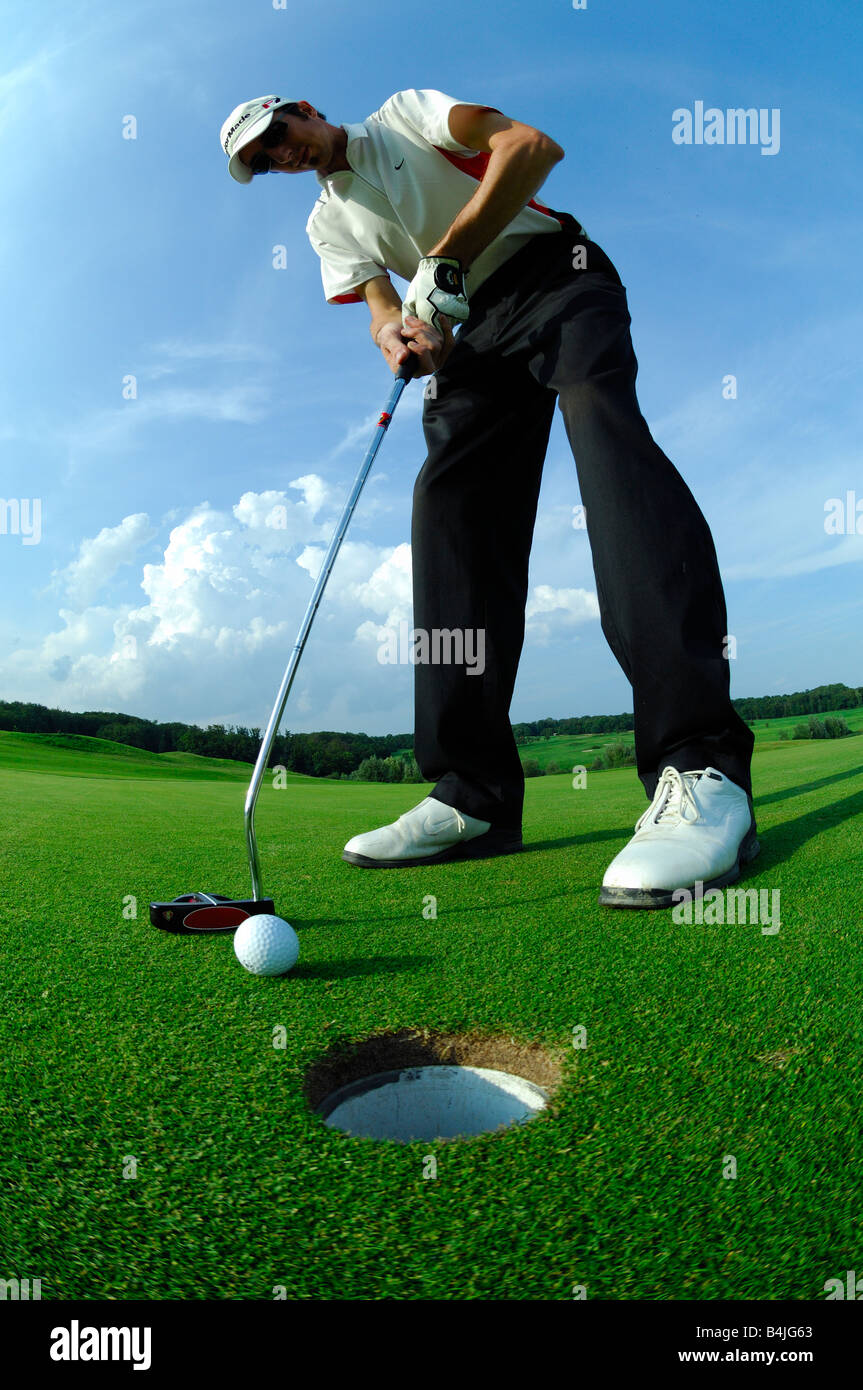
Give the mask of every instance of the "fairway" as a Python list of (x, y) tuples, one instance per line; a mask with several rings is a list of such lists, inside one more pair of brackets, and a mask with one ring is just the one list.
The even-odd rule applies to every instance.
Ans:
[[(235, 962), (230, 935), (193, 938), (163, 934), (149, 925), (147, 903), (197, 888), (243, 897), (249, 889), (242, 834), (245, 765), (0, 734), (2, 1010), (0, 1133), (0, 1272), (41, 1279), (44, 1299), (273, 1299), (399, 1299), (570, 1300), (577, 1285), (592, 1299), (821, 1299), (825, 1280), (860, 1266), (861, 1067), (863, 796), (860, 738), (779, 743), (758, 739), (752, 774), (762, 850), (740, 885), (781, 892), (781, 926), (675, 924), (670, 911), (613, 911), (596, 903), (603, 872), (648, 803), (633, 769), (588, 774), (585, 791), (561, 774), (527, 781), (523, 853), (491, 860), (372, 872), (341, 861), (344, 842), (416, 805), (430, 787), (348, 783), (289, 775), (283, 790), (265, 780), (257, 820), (264, 888), (301, 937), (300, 964), (284, 979), (253, 978)], [(549, 1110), (527, 1125), (471, 1140), (404, 1145), (352, 1139), (326, 1128), (304, 1099), (304, 1075), (333, 1049), (383, 1031), (408, 1029), (492, 1035), (545, 1047), (563, 1067)], [(586, 1029), (586, 1047), (572, 1046), (576, 1027)]]
[[(568, 772), (579, 764), (589, 767), (602, 748), (620, 742), (631, 748), (635, 744), (632, 730), (618, 733), (569, 735), (558, 734), (547, 737), (532, 737), (522, 742), (518, 749), (522, 760), (535, 759), (544, 773), (550, 764), (557, 763), (561, 772)], [(753, 731), (756, 749), (774, 745), (781, 748), (786, 744), (778, 738), (781, 730), (791, 734), (797, 725), (806, 724), (808, 716), (798, 715), (748, 721)], [(854, 732), (863, 732), (863, 708), (830, 712), (845, 721)], [(819, 714), (818, 719), (824, 719), (825, 715)]]

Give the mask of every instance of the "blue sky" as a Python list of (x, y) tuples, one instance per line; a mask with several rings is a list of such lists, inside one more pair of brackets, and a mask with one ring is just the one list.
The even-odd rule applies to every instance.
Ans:
[[(232, 4), (4, 5), (0, 116), (6, 211), (0, 230), (4, 332), (0, 341), (0, 496), (43, 508), (38, 544), (8, 507), (0, 547), (0, 697), (198, 722), (264, 724), (329, 538), (392, 380), (368, 335), (365, 306), (327, 306), (304, 225), (319, 188), (313, 175), (233, 183), (217, 140), (222, 122), (236, 103), (269, 92), (313, 102), (333, 123), (361, 121), (400, 88), (435, 87), (460, 100), (485, 103), (549, 132), (567, 151), (539, 193), (545, 203), (571, 211), (612, 257), (628, 289), (642, 408), (657, 439), (692, 487), (715, 535), (733, 633), (732, 694), (766, 694), (835, 681), (861, 684), (863, 480), (859, 367), (863, 319), (859, 291), (861, 124), (857, 79), (863, 18), (857, 2), (692, 5), (689, 0), (499, 3), (444, 0), (428, 10), (399, 3)], [(412, 483), (424, 459), (420, 386), (408, 387), (335, 568), (285, 715), (288, 729), (412, 730), (412, 668), (377, 662), (379, 627), (410, 618), (410, 512)], [(587, 536), (571, 525), (579, 497), (575, 466), (558, 416), (547, 457), (532, 557), (527, 631), (512, 720), (631, 709), (631, 692), (600, 631)], [(671, 113), (696, 105), (780, 110), (780, 150), (765, 156), (758, 145), (676, 145)], [(825, 504), (855, 492), (861, 533), (826, 534)], [(737, 399), (722, 397), (726, 376), (737, 377)], [(286, 268), (272, 268), (276, 245), (287, 247)], [(134, 375), (138, 398), (124, 401), (123, 382)], [(137, 122), (136, 139), (122, 138), (127, 116)]]

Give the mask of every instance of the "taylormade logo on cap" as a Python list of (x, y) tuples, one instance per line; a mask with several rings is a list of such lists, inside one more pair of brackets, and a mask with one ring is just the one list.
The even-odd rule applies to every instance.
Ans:
[(230, 140), (237, 129), (246, 121), (250, 118), (252, 112), (245, 112), (234, 125), (230, 127), (223, 142), (225, 151), (227, 153)]
[(222, 129), (222, 141), (225, 152), (229, 154), (233, 154), (233, 149), (229, 149), (233, 136), (249, 120), (260, 116), (274, 106), (281, 103), (281, 98), (274, 96), (261, 98), (242, 104), (233, 111)]
[(240, 158), (240, 151), (264, 132), (272, 121), (276, 107), (290, 104), (287, 100), (272, 94), (239, 104), (231, 113), (221, 128), (220, 140), (229, 161), (229, 172), (238, 182), (247, 183), (253, 177)]

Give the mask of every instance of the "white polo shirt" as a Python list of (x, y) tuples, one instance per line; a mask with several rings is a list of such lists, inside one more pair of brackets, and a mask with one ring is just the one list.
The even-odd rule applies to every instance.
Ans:
[[(328, 303), (362, 302), (353, 287), (390, 271), (411, 281), (421, 259), (441, 239), (482, 179), (491, 155), (472, 150), (453, 139), (448, 126), (449, 110), (461, 102), (434, 89), (410, 89), (398, 92), (362, 123), (343, 124), (348, 136), (345, 155), (351, 170), (315, 175), (322, 189), (306, 225), (308, 236), (321, 261), (324, 292)], [(469, 298), (488, 276), (534, 235), (560, 231), (561, 221), (533, 197), (478, 257), (467, 273), (466, 285)]]

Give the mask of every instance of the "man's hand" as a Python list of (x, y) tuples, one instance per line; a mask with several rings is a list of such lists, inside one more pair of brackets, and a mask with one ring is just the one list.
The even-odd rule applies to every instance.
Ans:
[(453, 345), (452, 326), (446, 317), (441, 317), (441, 330), (437, 329), (415, 317), (407, 311), (388, 276), (382, 274), (354, 287), (356, 292), (367, 304), (373, 316), (369, 327), (373, 341), (381, 350), (388, 365), (394, 373), (412, 355), (418, 358), (417, 374), (421, 376), (434, 373), (445, 361)]
[(464, 282), (464, 270), (458, 258), (441, 256), (428, 256), (420, 259), (417, 271), (405, 295), (404, 306), (405, 322), (408, 315), (418, 317), (436, 328), (441, 328), (444, 316), (462, 322), (469, 318), (469, 308)]
[(418, 359), (414, 374), (421, 376), (432, 374), (442, 366), (453, 346), (453, 337), (449, 322), (446, 318), (441, 318), (442, 332), (413, 315), (407, 314), (403, 323), (398, 321), (386, 321), (377, 332), (376, 341), (393, 373), (412, 355)]

